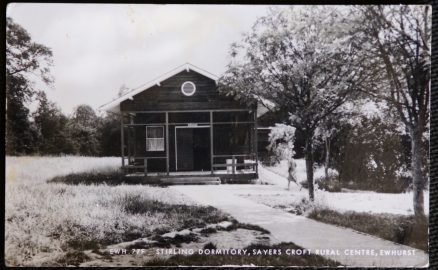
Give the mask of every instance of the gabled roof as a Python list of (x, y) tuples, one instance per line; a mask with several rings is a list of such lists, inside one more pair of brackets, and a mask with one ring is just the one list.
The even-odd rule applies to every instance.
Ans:
[[(165, 80), (185, 70), (190, 71), (191, 70), (207, 77), (215, 81), (217, 85), (219, 77), (189, 63), (186, 63), (148, 82), (141, 86), (131, 90), (125, 94), (103, 105), (98, 108), (99, 111), (113, 112), (115, 113), (120, 112), (120, 103), (128, 99), (132, 100), (133, 96), (138, 94), (156, 85), (160, 86), (160, 83)], [(258, 98), (257, 114), (257, 118), (263, 115), (270, 110), (274, 109), (276, 107), (274, 103), (266, 99)]]
[(218, 76), (215, 75), (204, 70), (189, 63), (186, 63), (158, 77), (139, 87), (134, 89), (119, 97), (99, 107), (99, 110), (110, 112), (120, 112), (120, 103), (128, 99), (132, 99), (133, 96), (146, 90), (156, 85), (160, 85), (161, 82), (185, 70), (187, 71), (192, 70), (213, 80), (217, 83), (218, 81)]

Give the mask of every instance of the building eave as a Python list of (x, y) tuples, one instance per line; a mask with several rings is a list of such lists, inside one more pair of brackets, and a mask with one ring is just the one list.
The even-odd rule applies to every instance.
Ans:
[(189, 71), (191, 70), (209, 78), (215, 81), (217, 85), (219, 77), (189, 63), (186, 63), (154, 79), (141, 86), (136, 88), (117, 98), (99, 107), (98, 111), (104, 111), (112, 113), (116, 113), (120, 112), (120, 104), (124, 101), (130, 99), (132, 100), (134, 96), (156, 85), (160, 86), (163, 81), (183, 71)]

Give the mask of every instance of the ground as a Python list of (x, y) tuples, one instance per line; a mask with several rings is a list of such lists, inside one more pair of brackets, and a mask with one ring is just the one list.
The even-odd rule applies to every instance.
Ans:
[[(216, 187), (206, 186), (173, 186), (172, 189), (182, 193), (202, 204), (211, 206), (230, 214), (237, 220), (242, 222), (256, 225), (271, 232), (271, 239), (272, 243), (287, 242), (292, 242), (302, 248), (310, 250), (315, 254), (323, 254), (326, 258), (334, 260), (346, 266), (364, 267), (368, 266), (391, 267), (425, 266), (428, 262), (428, 255), (423, 251), (406, 245), (402, 245), (351, 229), (325, 223), (300, 215), (292, 214), (280, 209), (273, 208), (256, 202), (247, 197), (239, 196), (243, 192), (247, 192), (247, 188), (251, 188), (251, 193), (259, 192), (265, 195), (276, 189), (267, 190), (261, 185), (221, 185)], [(406, 255), (387, 255), (387, 251), (397, 251)]]
[[(102, 247), (127, 243), (148, 247), (150, 238), (159, 239), (161, 244), (164, 235), (175, 230), (183, 231), (188, 225), (183, 220), (190, 220), (190, 226), (198, 241), (187, 240), (187, 236), (178, 236), (179, 245), (197, 247), (211, 243), (217, 246), (224, 244), (217, 239), (227, 239), (235, 246), (244, 246), (248, 244), (267, 244), (270, 238), (256, 228), (246, 228), (234, 226), (232, 230), (217, 230), (213, 233), (199, 233), (215, 231), (207, 226), (215, 226), (221, 222), (233, 220), (223, 212), (206, 208), (188, 196), (174, 189), (137, 185), (90, 184), (92, 185), (55, 183), (46, 181), (56, 176), (87, 171), (95, 173), (114, 170), (120, 166), (120, 158), (104, 158), (70, 157), (6, 157), (6, 185), (5, 240), (6, 262), (10, 265), (52, 265), (56, 262), (60, 265), (127, 265), (145, 264), (143, 260), (137, 261), (121, 256), (117, 256), (118, 263), (99, 251)], [(412, 195), (408, 193), (402, 194), (384, 194), (352, 191), (339, 193), (316, 191), (316, 205), (341, 212), (350, 211), (408, 215), (412, 213)], [(303, 202), (307, 196), (307, 190), (291, 185), (291, 190), (286, 190), (287, 182), (281, 175), (285, 173), (281, 166), (260, 170), (260, 179), (257, 185), (230, 186), (238, 197), (257, 203), (287, 211)], [(150, 235), (147, 239), (140, 238), (136, 235)], [(428, 213), (428, 193), (425, 193), (426, 203)], [(298, 172), (298, 179), (302, 178), (303, 173)], [(162, 213), (156, 209), (167, 209)], [(329, 262), (318, 262), (325, 266)], [(299, 170), (303, 171), (299, 161)]]
[[(413, 196), (411, 192), (401, 193), (379, 193), (370, 191), (350, 190), (343, 192), (330, 192), (319, 190), (315, 190), (315, 205), (331, 209), (342, 212), (350, 211), (376, 213), (383, 213), (405, 215), (413, 215)], [(260, 172), (259, 180), (261, 184), (270, 184), (266, 189), (266, 193), (247, 191), (240, 195), (248, 197), (258, 202), (274, 207), (282, 207), (287, 208), (291, 206), (300, 204), (302, 200), (308, 198), (307, 189), (300, 189), (295, 183), (291, 183), (291, 189), (287, 191), (287, 164), (285, 160), (276, 165), (271, 167), (264, 167)], [(305, 160), (296, 160), (297, 164), (297, 176), (298, 182), (306, 181)], [(425, 203), (425, 213), (429, 214), (429, 192), (424, 191)], [(324, 175), (323, 168), (321, 166), (315, 170), (315, 179)]]

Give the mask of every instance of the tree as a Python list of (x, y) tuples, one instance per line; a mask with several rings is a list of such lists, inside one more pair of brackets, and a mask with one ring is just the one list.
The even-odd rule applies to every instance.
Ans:
[(407, 187), (406, 174), (406, 160), (403, 146), (402, 135), (397, 121), (391, 121), (387, 118), (375, 116), (366, 116), (361, 114), (355, 117), (355, 121), (343, 122), (338, 134), (333, 153), (333, 165), (339, 173), (339, 179), (342, 186), (353, 189), (367, 190), (371, 190), (379, 192), (400, 192), (405, 191)]
[(414, 210), (416, 217), (424, 217), (424, 203), (423, 192), (426, 180), (422, 172), (422, 153), (427, 150), (422, 147), (422, 139), (428, 128), (429, 120), (430, 101), (431, 35), (431, 6), (369, 6), (360, 8), (361, 22), (360, 30), (369, 38), (371, 45), (368, 50), (369, 54), (376, 62), (372, 67), (381, 70), (384, 77), (382, 90), (369, 93), (391, 103), (398, 116), (404, 124), (411, 140), (411, 166), (413, 181), (413, 196)]
[(48, 85), (52, 84), (53, 80), (50, 74), (50, 67), (52, 63), (52, 53), (50, 49), (43, 45), (33, 42), (28, 32), (22, 27), (14, 22), (11, 18), (7, 18), (6, 33), (6, 154), (16, 154), (29, 153), (34, 151), (34, 145), (35, 133), (31, 126), (29, 119), (29, 110), (25, 104), (30, 101), (35, 91), (33, 84), (32, 76), (36, 76)]
[(88, 105), (83, 104), (76, 107), (71, 117), (70, 118), (68, 126), (77, 154), (94, 156), (99, 154), (100, 149), (98, 132), (101, 122), (99, 118), (95, 113), (93, 109)]
[(333, 138), (339, 131), (340, 126), (339, 122), (343, 121), (346, 115), (346, 113), (340, 110), (336, 111), (338, 112), (334, 112), (323, 119), (320, 124), (316, 131), (316, 136), (321, 142), (324, 146), (324, 168), (325, 178), (327, 182), (329, 179), (329, 172), (332, 143)]
[(121, 143), (120, 118), (114, 114), (110, 114), (102, 119), (102, 123), (100, 126), (98, 133), (99, 133), (100, 149), (100, 156), (121, 156)]
[(232, 45), (231, 50), (232, 59), (225, 74), (221, 79), (220, 91), (236, 97), (249, 103), (258, 102), (264, 105), (267, 100), (274, 103), (276, 107), (289, 113), (288, 123), (304, 134), (305, 140), (305, 153), (307, 178), (310, 200), (314, 200), (313, 169), (314, 162), (313, 153), (313, 141), (316, 129), (326, 117), (334, 113), (344, 103), (350, 98), (362, 81), (366, 80), (368, 75), (359, 63), (363, 60), (360, 53), (360, 39), (351, 34), (352, 25), (347, 12), (333, 7), (321, 7), (299, 8), (295, 7), (287, 10), (273, 9), (268, 15), (257, 20), (251, 31), (245, 35), (242, 42)]
[(67, 129), (67, 125), (68, 119), (57, 107), (55, 103), (49, 101), (44, 91), (37, 92), (37, 100), (39, 103), (38, 107), (33, 114), (35, 125), (38, 132), (37, 149), (40, 154), (48, 154), (52, 155), (59, 154), (70, 154), (74, 153), (73, 144), (69, 136)]

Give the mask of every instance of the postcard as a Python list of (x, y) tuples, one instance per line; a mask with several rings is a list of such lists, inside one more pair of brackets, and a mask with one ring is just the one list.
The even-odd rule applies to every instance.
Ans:
[(337, 6), (90, 4), (11, 3), (7, 6), (6, 43), (6, 109), (5, 266), (65, 267), (204, 266), (398, 267), (427, 267), (429, 263), (429, 159), (432, 9), (431, 5), (397, 5)]

